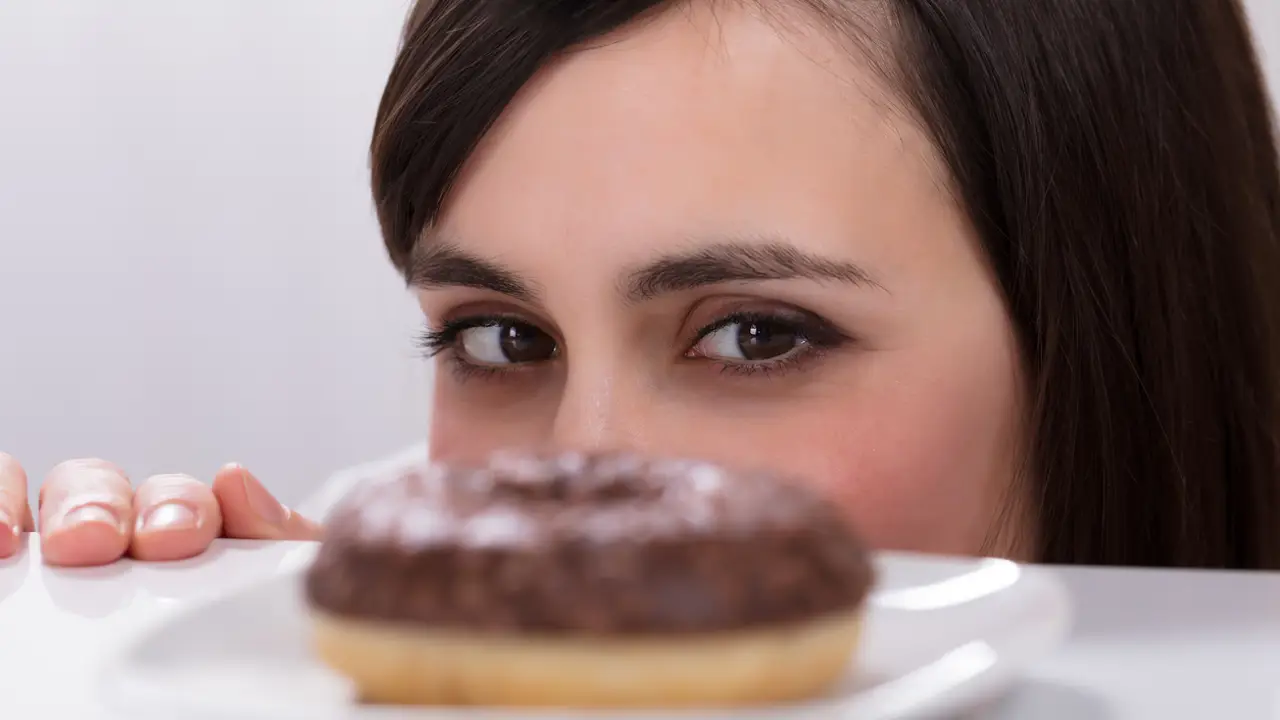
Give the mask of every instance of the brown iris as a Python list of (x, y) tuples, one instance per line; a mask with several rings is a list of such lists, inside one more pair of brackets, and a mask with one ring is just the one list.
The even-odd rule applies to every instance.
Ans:
[(736, 341), (743, 358), (749, 361), (761, 361), (773, 359), (788, 354), (804, 341), (795, 328), (783, 323), (773, 323), (765, 321), (747, 321), (739, 323)]
[(499, 347), (504, 357), (511, 363), (529, 363), (545, 361), (553, 358), (556, 354), (557, 344), (554, 338), (535, 326), (526, 323), (511, 321), (505, 321), (498, 326), (499, 338)]

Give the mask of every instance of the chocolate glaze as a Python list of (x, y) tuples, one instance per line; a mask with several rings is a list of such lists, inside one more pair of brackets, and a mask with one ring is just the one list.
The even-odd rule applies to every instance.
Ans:
[(322, 546), (305, 580), (306, 596), (313, 607), (340, 616), (419, 623), (436, 628), (475, 631), (625, 635), (712, 632), (799, 621), (855, 608), (863, 601), (873, 579), (868, 554), (837, 510), (799, 484), (762, 473), (733, 473), (702, 462), (650, 460), (628, 455), (563, 455), (544, 457), (502, 454), (482, 468), (428, 467), (388, 481), (365, 484), (342, 501), (331, 517)]

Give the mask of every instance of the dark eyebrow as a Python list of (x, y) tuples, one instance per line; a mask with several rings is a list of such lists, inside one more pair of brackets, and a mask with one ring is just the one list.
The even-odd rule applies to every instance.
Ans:
[(722, 242), (696, 249), (687, 253), (662, 257), (632, 272), (624, 284), (624, 294), (632, 301), (639, 302), (665, 294), (693, 289), (708, 285), (737, 281), (804, 279), (831, 281), (884, 289), (866, 270), (856, 264), (810, 255), (785, 242)]
[(429, 243), (420, 243), (412, 254), (405, 270), (405, 279), (411, 287), (422, 289), (433, 289), (445, 287), (465, 287), (491, 291), (526, 301), (534, 301), (538, 293), (533, 284), (521, 278), (518, 274), (497, 264), (466, 253), (449, 242), (438, 241)]

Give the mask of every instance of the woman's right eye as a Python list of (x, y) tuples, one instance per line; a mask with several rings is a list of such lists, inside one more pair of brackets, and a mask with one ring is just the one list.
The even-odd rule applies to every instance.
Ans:
[(464, 328), (457, 332), (455, 350), (466, 361), (475, 365), (496, 366), (545, 362), (558, 356), (558, 344), (552, 336), (531, 324), (512, 320), (501, 320), (492, 323)]

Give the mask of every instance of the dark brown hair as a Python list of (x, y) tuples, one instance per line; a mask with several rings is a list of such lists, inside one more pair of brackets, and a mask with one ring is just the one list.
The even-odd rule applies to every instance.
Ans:
[[(885, 6), (889, 74), (916, 118), (929, 129), (949, 168), (956, 194), (979, 231), (1020, 339), (1031, 396), (1027, 477), (1038, 529), (1038, 559), (1048, 562), (1253, 568), (1280, 568), (1280, 467), (1277, 442), (1280, 365), (1280, 180), (1266, 97), (1243, 11), (1234, 0), (796, 0), (841, 32), (874, 16), (867, 8)], [(378, 113), (372, 149), (373, 192), (390, 258), (402, 268), (477, 143), (535, 71), (558, 54), (670, 5), (651, 0), (418, 0)]]

